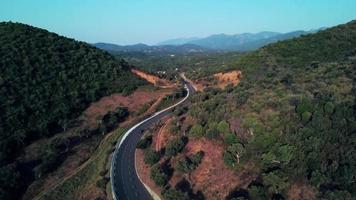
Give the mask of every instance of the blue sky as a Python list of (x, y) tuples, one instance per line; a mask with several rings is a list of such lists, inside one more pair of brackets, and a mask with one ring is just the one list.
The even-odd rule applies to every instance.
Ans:
[(247, 32), (271, 31), (286, 32), (296, 30), (308, 30), (323, 27), (328, 27), (347, 22), (356, 18), (356, 0), (0, 0), (0, 21), (10, 21), (20, 22), (43, 28), (65, 36), (88, 42), (110, 42), (120, 44), (128, 44), (141, 43), (153, 44), (168, 39), (183, 37), (201, 37), (219, 33), (233, 34)]

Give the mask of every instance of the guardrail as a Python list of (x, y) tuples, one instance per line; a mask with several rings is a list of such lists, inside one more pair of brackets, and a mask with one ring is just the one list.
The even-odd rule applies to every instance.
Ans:
[[(130, 133), (138, 127), (144, 123), (152, 119), (158, 115), (175, 107), (181, 104), (182, 103), (189, 97), (190, 93), (188, 86), (185, 83), (184, 87), (187, 91), (187, 95), (180, 101), (175, 104), (156, 113), (150, 117), (138, 123), (132, 127), (121, 137), (119, 138), (120, 142), (116, 144), (115, 150), (111, 159), (112, 159), (110, 170), (110, 179), (111, 183), (112, 195), (114, 200), (118, 200), (118, 199), (115, 192), (114, 184), (115, 176), (113, 173), (113, 171), (116, 166), (116, 161), (115, 157), (116, 157), (118, 151), (122, 144)], [(140, 178), (139, 177), (140, 182), (144, 185), (144, 184)]]

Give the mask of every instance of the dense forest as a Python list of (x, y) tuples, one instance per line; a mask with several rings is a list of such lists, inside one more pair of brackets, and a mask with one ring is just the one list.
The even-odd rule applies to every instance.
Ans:
[(149, 54), (142, 52), (110, 52), (118, 58), (125, 60), (136, 67), (140, 69), (167, 79), (173, 79), (176, 73), (176, 70), (185, 71), (189, 71), (188, 76), (195, 78), (206, 76), (212, 73), (216, 73), (225, 70), (232, 69), (233, 67), (232, 63), (238, 59), (241, 55), (246, 54), (241, 52), (229, 52), (225, 53), (219, 52), (204, 52), (185, 54)]
[[(240, 57), (231, 67), (242, 71), (243, 77), (240, 84), (236, 87), (228, 87), (224, 90), (212, 88), (206, 88), (205, 92), (195, 94), (192, 98), (192, 105), (187, 114), (198, 122), (190, 128), (188, 137), (204, 137), (216, 141), (220, 141), (226, 146), (222, 160), (233, 169), (239, 171), (248, 163), (252, 164), (259, 170), (258, 178), (251, 182), (246, 189), (241, 188), (231, 194), (227, 199), (285, 199), (290, 195), (292, 186), (306, 186), (317, 199), (354, 199), (356, 195), (356, 164), (355, 160), (356, 132), (356, 90), (355, 86), (356, 68), (356, 20), (348, 23), (313, 34), (302, 36), (298, 38), (269, 45)], [(231, 122), (239, 125), (238, 129), (231, 126)]]
[[(75, 120), (90, 103), (97, 100), (101, 97), (115, 92), (128, 93), (132, 91), (139, 85), (145, 83), (130, 73), (130, 65), (124, 61), (115, 59), (112, 55), (82, 42), (75, 41), (41, 29), (18, 23), (2, 22), (0, 26), (0, 199), (11, 199), (20, 194), (16, 190), (23, 186), (22, 174), (18, 170), (18, 165), (16, 158), (25, 146), (36, 140), (52, 136), (69, 128), (74, 124)], [(45, 157), (41, 159), (55, 164)], [(120, 110), (120, 117), (124, 116)]]

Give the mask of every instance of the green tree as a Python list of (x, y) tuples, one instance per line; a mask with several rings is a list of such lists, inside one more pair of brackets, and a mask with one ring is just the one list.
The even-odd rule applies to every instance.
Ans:
[(249, 195), (251, 199), (255, 199), (257, 200), (262, 199), (260, 200), (264, 199), (268, 199), (266, 195), (267, 192), (265, 191), (263, 187), (255, 186), (254, 185), (250, 187), (249, 186), (248, 191)]
[(146, 151), (145, 149), (144, 156), (144, 162), (147, 164), (151, 165), (151, 166), (157, 163), (160, 159), (160, 154), (157, 152), (151, 149), (147, 149)]
[[(36, 140), (44, 139), (44, 141), (58, 133), (66, 131), (78, 122), (77, 119), (90, 104), (104, 96), (114, 93), (131, 92), (146, 82), (136, 77), (131, 73), (129, 64), (123, 60), (117, 59), (109, 53), (98, 49), (89, 44), (60, 36), (42, 29), (19, 23), (1, 22), (0, 27), (0, 125), (0, 165), (14, 164), (25, 146), (30, 145)], [(63, 160), (48, 153), (33, 157), (42, 161), (40, 165), (22, 171), (24, 177), (32, 177), (35, 170), (40, 177), (51, 170), (48, 168), (55, 168), (56, 160)], [(108, 126), (101, 128), (106, 131), (121, 119), (122, 113), (117, 112), (116, 115), (104, 119)], [(10, 199), (20, 198), (21, 192), (5, 191), (18, 196)], [(21, 180), (17, 185), (30, 184), (32, 182)], [(72, 148), (78, 143), (73, 144), (67, 147)], [(28, 186), (23, 186), (22, 191)], [(29, 164), (34, 160), (28, 160)], [(43, 151), (41, 146), (39, 152)], [(49, 158), (50, 162), (45, 160)]]
[(220, 133), (225, 135), (229, 133), (230, 131), (229, 124), (224, 120), (220, 121), (217, 125), (217, 129), (219, 132)]
[(205, 136), (209, 139), (217, 139), (220, 135), (218, 130), (217, 129), (217, 124), (215, 123), (210, 123), (210, 124)]
[(151, 179), (155, 182), (156, 185), (162, 187), (166, 185), (168, 181), (168, 177), (161, 168), (162, 167), (158, 164), (157, 164), (151, 167), (151, 176), (150, 174)]
[(201, 162), (202, 158), (203, 160), (204, 152), (202, 151), (200, 151), (190, 156), (190, 159), (192, 163), (196, 166), (198, 166)]
[(235, 165), (240, 163), (240, 159), (244, 153), (245, 151), (245, 150), (242, 144), (238, 143), (236, 143), (229, 146), (228, 146), (223, 155), (223, 159), (226, 164), (230, 166), (235, 166)]
[(188, 173), (197, 168), (201, 161), (204, 155), (205, 154), (201, 151), (198, 152), (194, 154), (189, 157), (185, 157), (178, 161), (177, 166), (177, 170), (182, 171), (180, 172)]
[(203, 125), (197, 124), (195, 124), (195, 126), (194, 124), (190, 130), (190, 134), (195, 137), (202, 137), (204, 134), (204, 130), (202, 126)]
[(138, 142), (136, 147), (140, 149), (145, 149), (149, 147), (151, 145), (152, 141), (152, 135), (148, 135), (150, 136), (147, 136), (142, 139)]
[(334, 104), (331, 102), (327, 102), (324, 106), (324, 111), (326, 114), (330, 114), (329, 115), (333, 113), (335, 105), (334, 107)]
[(192, 169), (193, 171), (193, 166), (191, 162), (188, 158), (184, 157), (184, 158), (178, 161), (177, 166), (177, 170), (182, 172), (187, 173), (191, 171)]
[(303, 123), (307, 123), (310, 119), (312, 115), (310, 112), (306, 111), (307, 112), (303, 112), (301, 116), (301, 118)]
[(268, 192), (271, 194), (283, 194), (289, 186), (288, 177), (277, 171), (274, 171), (266, 174), (262, 174), (263, 184), (267, 186), (268, 188)]
[(169, 142), (166, 147), (165, 151), (165, 155), (171, 157), (176, 155), (183, 150), (184, 147), (186, 143), (185, 144), (184, 138), (177, 138), (179, 139), (175, 139)]
[(231, 133), (227, 134), (224, 138), (224, 143), (227, 145), (231, 145), (235, 143), (238, 143), (239, 141), (236, 135)]
[(310, 112), (313, 110), (313, 106), (312, 103), (309, 98), (304, 98), (306, 97), (302, 98), (301, 102), (297, 105), (296, 110), (297, 113), (300, 114), (304, 113), (305, 112)]

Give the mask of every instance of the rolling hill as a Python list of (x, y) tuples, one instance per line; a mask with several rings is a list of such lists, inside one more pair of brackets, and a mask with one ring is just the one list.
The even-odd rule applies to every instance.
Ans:
[[(355, 87), (356, 67), (356, 20), (351, 22), (308, 35), (268, 45), (258, 50), (239, 57), (230, 68), (242, 71), (242, 79), (238, 86), (220, 90), (209, 88), (203, 93), (195, 97), (193, 105), (185, 118), (191, 119), (194, 123), (189, 136), (196, 140), (198, 134), (203, 142), (207, 138), (215, 142), (218, 141), (224, 144), (224, 152), (221, 157), (224, 163), (237, 172), (244, 174), (245, 186), (237, 185), (235, 190), (231, 191), (229, 199), (353, 199), (355, 195), (355, 161), (356, 113), (355, 108), (356, 91)], [(255, 169), (254, 173), (247, 173), (245, 169)], [(219, 191), (208, 191), (213, 193)]]
[(135, 53), (156, 54), (160, 54), (164, 55), (171, 54), (185, 54), (194, 53), (205, 52), (209, 52), (213, 51), (213, 50), (193, 44), (173, 45), (166, 45), (150, 46), (145, 44), (141, 44), (129, 45), (124, 46), (108, 43), (95, 43), (94, 46), (101, 49), (108, 51), (115, 54), (120, 53)]
[[(34, 171), (24, 172), (19, 170), (19, 162), (15, 160), (21, 153), (25, 146), (36, 140), (47, 138), (63, 131), (72, 126), (75, 120), (90, 103), (97, 100), (103, 96), (116, 92), (128, 93), (132, 91), (139, 85), (145, 84), (142, 80), (134, 76), (130, 71), (130, 65), (122, 60), (117, 60), (110, 54), (85, 43), (66, 38), (50, 32), (24, 24), (8, 22), (0, 22), (0, 154), (0, 199), (9, 199), (18, 198), (25, 186), (27, 181), (34, 177)], [(37, 172), (44, 173), (56, 164), (59, 155), (48, 150), (51, 156), (35, 162), (36, 164), (31, 167), (41, 166)]]
[(180, 38), (164, 41), (152, 46), (140, 43), (132, 45), (120, 45), (100, 42), (93, 44), (96, 47), (110, 52), (115, 54), (122, 53), (142, 53), (154, 55), (180, 54), (199, 53), (211, 53), (227, 51), (252, 51), (271, 43), (288, 39), (294, 38), (311, 33), (314, 33), (322, 29), (310, 31), (295, 31), (286, 33), (270, 32), (266, 31), (257, 33), (247, 33), (231, 35), (221, 34), (212, 35), (205, 38), (199, 38), (195, 37), (189, 38)]

